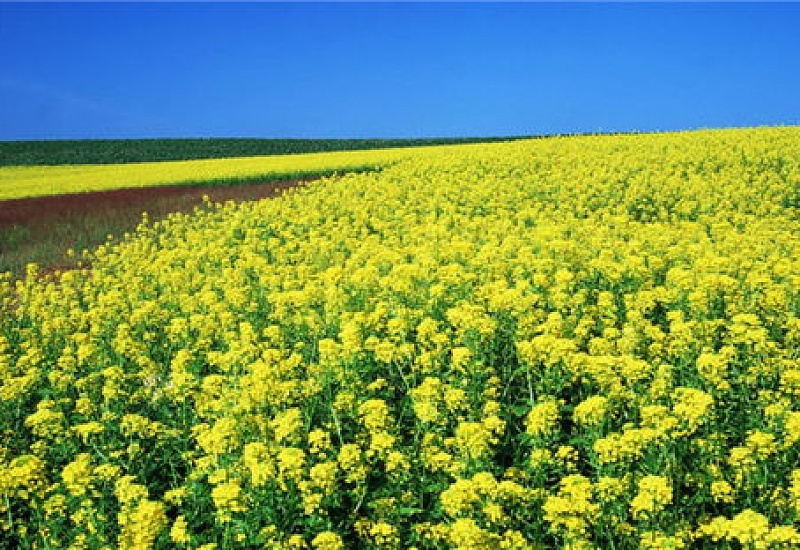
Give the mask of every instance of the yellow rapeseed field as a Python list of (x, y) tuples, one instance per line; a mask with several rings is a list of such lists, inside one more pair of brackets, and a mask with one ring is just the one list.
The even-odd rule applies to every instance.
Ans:
[(407, 157), (378, 172), (331, 177), (271, 201), (218, 205), (143, 226), (131, 238), (99, 248), (91, 259), (92, 270), (67, 272), (57, 281), (39, 277), (33, 265), (26, 280), (0, 282), (0, 546), (7, 548), (71, 548), (314, 549), (374, 548), (461, 549), (763, 549), (800, 547), (800, 127), (629, 136), (577, 137), (453, 148)]
[[(408, 147), (402, 148), (246, 157), (179, 161), (85, 165), (37, 166), (18, 166), (0, 167), (0, 200), (128, 188), (136, 188), (227, 180), (231, 181), (299, 177), (337, 171), (348, 171), (381, 167), (411, 155), (424, 155), (437, 148), (427, 147)], [(445, 146), (469, 149), (470, 145)]]

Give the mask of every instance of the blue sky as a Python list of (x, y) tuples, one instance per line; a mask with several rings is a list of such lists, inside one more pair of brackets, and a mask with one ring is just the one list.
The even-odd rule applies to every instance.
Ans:
[(291, 3), (0, 4), (0, 140), (76, 138), (161, 137), (389, 137), (519, 135), (607, 131), (643, 131), (800, 123), (800, 3), (750, 4), (439, 3)]

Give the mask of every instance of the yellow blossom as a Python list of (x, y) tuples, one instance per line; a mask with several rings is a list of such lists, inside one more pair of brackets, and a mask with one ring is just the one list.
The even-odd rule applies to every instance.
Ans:
[(631, 512), (634, 517), (651, 517), (656, 513), (662, 510), (668, 505), (672, 503), (672, 489), (669, 481), (666, 477), (660, 476), (648, 475), (639, 480), (638, 485), (638, 492), (631, 502), (630, 506)]
[(317, 550), (344, 550), (345, 546), (340, 536), (335, 533), (328, 531), (316, 535), (311, 543), (313, 548)]
[(549, 435), (555, 430), (559, 417), (559, 405), (557, 401), (553, 400), (548, 400), (537, 404), (531, 409), (526, 418), (526, 432), (531, 435), (543, 437)]

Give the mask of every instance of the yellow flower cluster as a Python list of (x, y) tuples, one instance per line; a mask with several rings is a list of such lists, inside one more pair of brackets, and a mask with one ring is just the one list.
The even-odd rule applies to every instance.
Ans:
[(139, 227), (135, 234), (93, 251), (89, 270), (66, 272), (56, 280), (32, 268), (23, 280), (0, 279), (0, 548), (316, 549), (371, 548), (461, 549), (610, 548), (793, 548), (800, 541), (800, 128), (766, 128), (648, 135), (576, 137), (406, 151), (378, 171), (333, 177), (266, 202), (216, 205)]

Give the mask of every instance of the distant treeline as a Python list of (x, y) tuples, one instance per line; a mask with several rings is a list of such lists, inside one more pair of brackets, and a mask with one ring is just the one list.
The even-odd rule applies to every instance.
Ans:
[(27, 165), (94, 164), (105, 164), (250, 156), (289, 154), (350, 150), (504, 141), (524, 138), (520, 137), (491, 137), (485, 138), (368, 139), (265, 139), (231, 138), (148, 139), (71, 140), (15, 141), (0, 142), (0, 166)]

